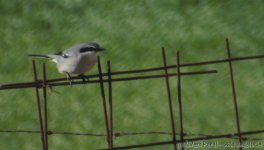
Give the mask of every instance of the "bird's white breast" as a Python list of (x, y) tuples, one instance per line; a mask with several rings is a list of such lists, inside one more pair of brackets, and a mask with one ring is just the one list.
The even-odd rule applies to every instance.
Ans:
[(76, 66), (72, 71), (71, 73), (74, 74), (79, 74), (84, 73), (90, 70), (97, 62), (98, 53), (94, 52), (87, 52), (89, 53), (82, 54), (79, 56), (78, 56), (79, 58)]

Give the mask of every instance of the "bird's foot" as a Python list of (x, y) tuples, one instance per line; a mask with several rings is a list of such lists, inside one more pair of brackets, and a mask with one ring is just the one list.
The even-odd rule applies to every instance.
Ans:
[(86, 80), (86, 78), (85, 74), (81, 73), (83, 74), (79, 74), (78, 77), (80, 77), (84, 83)]
[(67, 80), (68, 80), (70, 85), (72, 85), (72, 81), (73, 81), (69, 73), (66, 72)]

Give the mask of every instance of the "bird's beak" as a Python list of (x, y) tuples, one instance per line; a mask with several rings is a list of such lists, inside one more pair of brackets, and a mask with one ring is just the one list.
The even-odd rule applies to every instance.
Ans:
[(104, 48), (100, 48), (99, 51), (104, 51), (106, 49)]

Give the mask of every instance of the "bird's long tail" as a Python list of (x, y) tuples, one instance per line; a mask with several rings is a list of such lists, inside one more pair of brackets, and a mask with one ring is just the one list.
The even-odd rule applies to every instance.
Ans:
[(47, 58), (51, 58), (47, 55), (35, 54), (29, 54), (28, 56), (34, 57)]

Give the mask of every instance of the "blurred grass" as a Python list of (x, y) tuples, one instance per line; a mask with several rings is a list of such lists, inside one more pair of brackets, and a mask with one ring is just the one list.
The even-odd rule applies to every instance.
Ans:
[[(32, 1), (27, 0), (21, 1), (12, 0), (8, 1), (0, 0), (0, 73), (0, 83), (20, 82), (33, 80), (31, 68), (31, 59), (25, 56), (30, 53), (47, 53), (62, 50), (80, 42), (95, 41), (107, 49), (102, 55), (103, 68), (106, 69), (106, 60), (110, 59), (113, 64), (113, 70), (126, 70), (158, 66), (162, 65), (160, 47), (166, 47), (169, 64), (176, 64), (176, 50), (181, 50), (181, 62), (192, 62), (226, 57), (224, 45), (224, 38), (229, 37), (231, 41), (232, 55), (239, 56), (263, 54), (264, 26), (263, 1), (226, 1), (209, 0), (199, 1), (169, 0), (165, 1), (153, 0), (144, 1), (136, 0), (132, 1), (120, 0), (107, 1), (103, 0), (92, 1), (78, 0), (68, 0), (56, 1), (52, 0)], [(219, 74), (183, 78), (184, 129), (186, 133), (194, 133), (217, 134), (236, 131), (231, 95), (227, 64), (190, 68), (184, 68), (183, 71), (188, 71), (204, 69), (217, 69)], [(170, 131), (165, 85), (162, 79), (120, 83), (113, 84), (114, 112), (114, 130), (118, 132), (163, 131)], [(49, 130), (64, 131), (105, 133), (99, 87), (98, 85), (84, 85), (86, 86), (60, 87), (55, 89), (61, 94), (52, 94), (49, 98)], [(234, 68), (242, 130), (243, 131), (262, 129), (264, 123), (262, 101), (263, 93), (262, 88), (264, 84), (263, 77), (263, 60), (256, 60), (251, 62), (235, 63)], [(33, 88), (28, 90), (0, 91), (0, 129), (19, 129), (38, 130), (38, 120)], [(105, 137), (84, 137), (55, 135), (50, 137), (50, 149), (93, 149), (106, 147)], [(40, 149), (41, 145), (39, 135), (19, 134), (0, 134), (0, 149), (10, 150), (17, 149)], [(115, 138), (115, 145), (119, 146), (166, 140), (171, 140), (170, 136), (130, 136)], [(47, 62), (48, 72), (48, 78), (61, 77), (53, 63)], [(175, 107), (175, 114), (177, 114), (176, 79), (171, 79), (172, 90)], [(171, 145), (147, 149), (172, 149)], [(42, 63), (47, 61), (38, 60), (39, 71)], [(90, 73), (96, 73), (96, 67)]]

